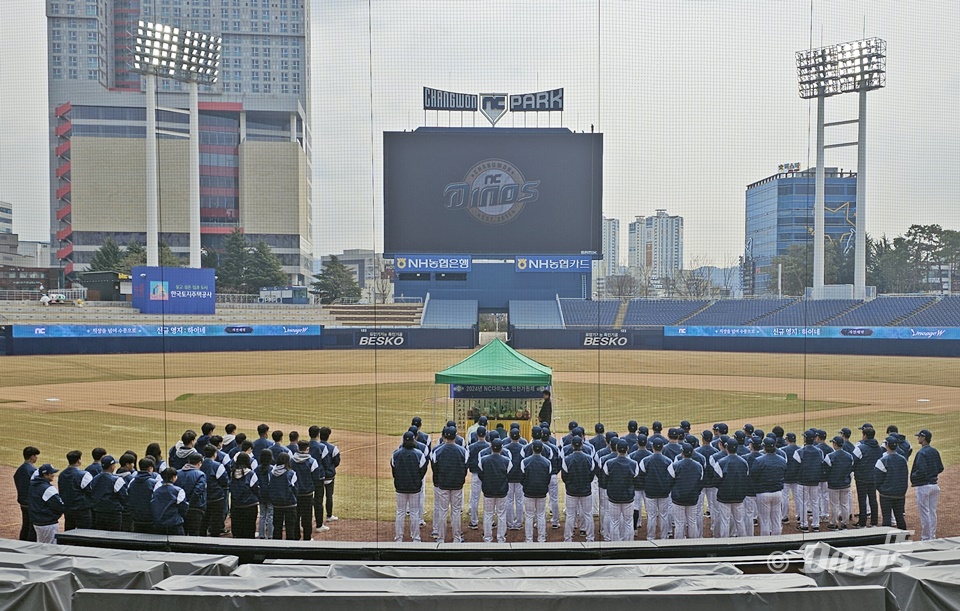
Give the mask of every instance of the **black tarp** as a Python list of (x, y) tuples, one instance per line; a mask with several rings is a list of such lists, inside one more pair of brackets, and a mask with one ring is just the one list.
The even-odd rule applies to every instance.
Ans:
[(76, 578), (70, 572), (7, 568), (0, 568), (0, 611), (62, 611), (71, 609), (71, 596), (81, 587)]

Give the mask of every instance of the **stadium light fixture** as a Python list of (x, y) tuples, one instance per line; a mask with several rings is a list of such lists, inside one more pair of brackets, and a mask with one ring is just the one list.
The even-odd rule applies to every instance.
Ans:
[(222, 47), (221, 37), (142, 20), (138, 22), (134, 50), (134, 71), (146, 75), (147, 117), (147, 182), (146, 186), (147, 196), (146, 246), (148, 266), (159, 266), (157, 149), (156, 108), (156, 77), (169, 78), (189, 84), (190, 92), (189, 116), (190, 196), (190, 266), (196, 268), (201, 266), (200, 245), (199, 144), (198, 84), (212, 85), (218, 82)]
[(828, 125), (858, 124), (858, 142), (830, 146), (858, 145), (858, 152), (854, 278), (854, 299), (865, 299), (866, 257), (865, 231), (866, 119), (866, 92), (886, 86), (886, 41), (875, 37), (795, 52), (799, 94), (802, 99), (818, 99), (817, 146), (817, 164), (815, 176), (814, 246), (813, 297), (817, 299), (823, 298), (824, 261), (824, 181), (824, 147), (824, 102), (825, 98), (846, 93), (859, 92), (859, 118), (855, 121), (842, 121)]

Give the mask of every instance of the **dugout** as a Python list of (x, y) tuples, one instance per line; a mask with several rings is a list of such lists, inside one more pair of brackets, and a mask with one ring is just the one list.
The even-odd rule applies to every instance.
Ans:
[(435, 384), (445, 384), (449, 386), (449, 395), (454, 405), (454, 419), (459, 430), (464, 431), (481, 416), (488, 416), (488, 430), (495, 428), (500, 422), (507, 431), (512, 422), (519, 422), (522, 436), (529, 440), (532, 426), (532, 418), (536, 417), (544, 390), (549, 390), (552, 382), (552, 368), (531, 359), (514, 350), (497, 338), (457, 364), (435, 374)]

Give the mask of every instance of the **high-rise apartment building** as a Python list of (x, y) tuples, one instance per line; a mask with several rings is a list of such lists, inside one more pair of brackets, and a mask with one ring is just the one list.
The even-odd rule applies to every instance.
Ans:
[[(772, 266), (774, 257), (785, 254), (791, 245), (812, 244), (814, 228), (815, 180), (815, 168), (802, 171), (783, 171), (746, 186), (744, 289), (746, 294), (762, 294), (768, 291), (771, 276), (775, 271)], [(839, 242), (846, 247), (853, 247), (856, 218), (856, 173), (828, 166), (825, 170), (825, 237), (828, 242)]]
[(673, 277), (675, 273), (683, 268), (683, 217), (668, 215), (665, 209), (657, 209), (654, 216), (637, 216), (634, 222), (629, 224), (628, 233), (629, 244), (628, 251), (628, 263), (631, 268), (646, 270), (645, 275), (653, 280)]
[[(51, 173), (52, 239), (66, 274), (84, 270), (107, 236), (122, 244), (146, 241), (145, 176), (146, 103), (144, 78), (133, 71), (133, 48), (139, 19), (223, 37), (219, 83), (200, 87), (199, 115), (201, 244), (209, 253), (218, 251), (225, 235), (239, 228), (252, 240), (264, 239), (279, 258), (292, 283), (303, 283), (312, 273), (309, 131), (307, 115), (306, 9), (302, 0), (48, 0), (49, 96), (51, 111)], [(189, 252), (188, 140), (188, 115), (174, 110), (188, 108), (188, 84), (158, 77), (159, 238), (180, 255)]]
[(605, 280), (608, 276), (620, 275), (619, 260), (619, 219), (604, 217), (602, 221), (602, 236), (601, 246), (603, 259), (593, 262), (593, 274), (594, 292), (602, 296), (604, 292)]

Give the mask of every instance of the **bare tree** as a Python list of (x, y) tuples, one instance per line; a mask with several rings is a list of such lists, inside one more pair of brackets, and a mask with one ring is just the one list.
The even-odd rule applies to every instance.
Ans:
[(627, 300), (639, 295), (641, 287), (639, 281), (633, 276), (625, 273), (624, 275), (610, 276), (606, 278), (606, 293), (613, 297), (623, 300)]
[(645, 266), (641, 266), (639, 267), (630, 267), (629, 270), (630, 275), (636, 279), (638, 287), (637, 296), (642, 297), (648, 297), (650, 293), (653, 277), (652, 268)]
[(392, 288), (394, 273), (394, 269), (392, 263), (388, 264), (381, 255), (375, 253), (374, 258), (375, 273), (373, 281), (374, 295), (374, 301), (383, 304), (387, 302), (388, 295), (392, 292)]

